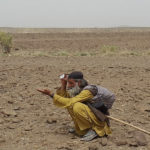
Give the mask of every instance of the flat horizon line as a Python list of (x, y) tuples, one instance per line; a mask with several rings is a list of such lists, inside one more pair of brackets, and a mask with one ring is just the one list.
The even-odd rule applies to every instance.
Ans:
[(23, 29), (21, 28), (26, 29), (102, 29), (117, 28), (150, 28), (150, 26), (119, 26), (105, 27), (20, 27), (6, 26), (0, 26), (0, 28), (19, 28)]

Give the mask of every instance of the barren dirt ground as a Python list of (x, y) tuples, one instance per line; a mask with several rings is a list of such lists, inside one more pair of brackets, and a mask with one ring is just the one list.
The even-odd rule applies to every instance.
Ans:
[[(0, 57), (0, 150), (105, 150), (130, 150), (134, 149), (141, 150), (150, 150), (150, 135), (145, 134), (134, 129), (126, 125), (123, 125), (114, 121), (111, 121), (112, 134), (106, 138), (98, 138), (90, 142), (81, 142), (79, 137), (68, 133), (68, 129), (73, 126), (71, 119), (65, 109), (60, 109), (53, 105), (52, 99), (37, 92), (35, 88), (49, 88), (54, 91), (59, 87), (59, 76), (63, 73), (69, 73), (75, 70), (82, 71), (89, 83), (104, 86), (116, 94), (116, 100), (113, 107), (110, 111), (112, 116), (137, 126), (146, 130), (150, 131), (150, 52), (150, 32), (143, 31), (129, 32), (125, 31), (121, 32), (100, 32), (100, 31), (92, 33), (87, 32), (81, 33), (37, 33), (17, 34), (13, 33), (13, 47), (14, 49), (9, 56), (1, 54)], [(101, 48), (103, 48), (103, 54), (99, 53)], [(57, 53), (59, 52), (59, 55), (53, 55)], [(42, 53), (36, 54), (37, 51)], [(117, 51), (113, 50), (117, 47)], [(77, 51), (78, 55), (74, 55)]]

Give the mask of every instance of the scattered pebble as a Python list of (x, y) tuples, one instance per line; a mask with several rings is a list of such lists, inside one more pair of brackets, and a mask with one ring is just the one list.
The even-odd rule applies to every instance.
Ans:
[(106, 146), (107, 144), (107, 139), (108, 138), (104, 137), (102, 139), (101, 137), (101, 142), (100, 142), (102, 146)]
[(10, 124), (10, 125), (7, 126), (8, 129), (15, 129), (17, 127), (15, 126)]
[(126, 140), (122, 139), (121, 139), (117, 141), (116, 144), (117, 146), (121, 146), (126, 145), (128, 144)]
[(22, 121), (21, 119), (16, 118), (12, 118), (12, 123), (18, 123)]
[(89, 145), (89, 150), (98, 150), (98, 146), (96, 145), (91, 145), (90, 147)]
[(132, 141), (128, 143), (130, 147), (138, 147), (138, 145), (136, 141)]
[(56, 123), (58, 121), (55, 119), (48, 119), (47, 118), (46, 123), (51, 124)]
[(28, 126), (24, 128), (24, 131), (31, 131), (33, 129), (29, 126), (28, 128)]

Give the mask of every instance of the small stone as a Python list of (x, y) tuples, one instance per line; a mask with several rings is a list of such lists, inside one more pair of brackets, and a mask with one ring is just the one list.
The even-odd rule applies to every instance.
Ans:
[(116, 142), (117, 147), (118, 146), (127, 145), (128, 144), (126, 140), (122, 140), (122, 139)]
[(27, 131), (31, 131), (33, 129), (30, 127), (25, 127), (24, 130)]
[(132, 142), (128, 144), (130, 145), (128, 146), (133, 147), (138, 147), (138, 146), (137, 142)]
[(91, 145), (90, 147), (89, 145), (89, 150), (98, 150), (98, 146), (96, 145)]
[(56, 123), (58, 121), (55, 119), (48, 119), (47, 118), (46, 123), (51, 124)]
[(146, 112), (150, 112), (150, 109), (145, 109)]
[(8, 100), (8, 102), (9, 104), (13, 104), (15, 102), (12, 100)]
[(132, 134), (128, 134), (127, 137), (128, 138), (133, 138), (133, 135)]
[(60, 150), (58, 149), (63, 150), (71, 150), (73, 149), (67, 146), (61, 146), (56, 149)]
[(14, 129), (17, 128), (13, 125), (8, 125), (7, 128), (10, 129)]
[(18, 48), (13, 49), (16, 51), (17, 51), (20, 49)]
[(128, 145), (131, 147), (138, 147), (138, 145), (136, 141), (134, 140), (136, 139), (131, 139), (128, 141)]
[(15, 118), (13, 118), (12, 121), (12, 123), (18, 123), (22, 121), (22, 120)]
[(20, 110), (22, 108), (18, 106), (16, 106), (12, 109), (15, 110)]
[(33, 100), (31, 103), (30, 101), (30, 105), (34, 105), (34, 104)]
[(53, 113), (49, 113), (49, 116), (53, 116), (55, 114)]
[(106, 146), (107, 144), (107, 138), (105, 137), (104, 136), (101, 140), (101, 144), (102, 146)]

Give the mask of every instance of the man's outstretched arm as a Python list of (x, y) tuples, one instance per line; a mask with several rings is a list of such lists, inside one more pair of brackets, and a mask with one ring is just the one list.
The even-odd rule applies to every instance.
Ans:
[(88, 100), (92, 98), (93, 98), (93, 94), (88, 90), (84, 90), (79, 94), (76, 96), (72, 98), (66, 98), (61, 96), (57, 94), (53, 94), (50, 90), (46, 89), (42, 90), (38, 89), (36, 90), (38, 91), (53, 98), (53, 101), (55, 105), (59, 107), (63, 107), (65, 108), (70, 106), (77, 102), (83, 102)]
[(66, 98), (61, 96), (57, 94), (54, 94), (53, 101), (56, 106), (63, 107), (65, 108), (70, 106), (77, 102), (83, 102), (88, 100), (92, 98), (93, 98), (93, 94), (88, 90), (83, 90), (81, 93), (76, 96), (72, 98)]

